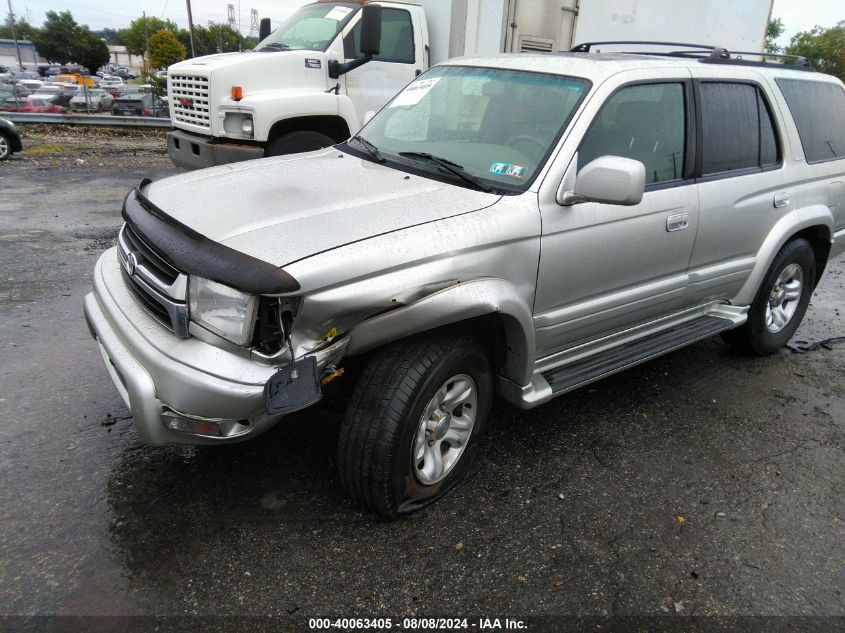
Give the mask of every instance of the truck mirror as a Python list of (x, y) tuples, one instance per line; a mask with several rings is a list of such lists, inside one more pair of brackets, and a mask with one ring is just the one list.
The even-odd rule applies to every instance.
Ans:
[(271, 22), (270, 18), (263, 18), (260, 20), (259, 31), (259, 41), (263, 41), (265, 39), (270, 35), (271, 31)]
[(378, 5), (367, 4), (362, 7), (361, 30), (361, 39), (360, 50), (366, 56), (377, 56), (380, 51), (381, 28), (382, 22), (382, 7)]

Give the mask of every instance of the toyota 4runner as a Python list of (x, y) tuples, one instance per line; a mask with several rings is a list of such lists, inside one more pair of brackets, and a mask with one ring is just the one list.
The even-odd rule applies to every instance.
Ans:
[(845, 241), (845, 90), (841, 81), (815, 72), (799, 59), (787, 64), (735, 56), (721, 49), (659, 55), (595, 53), (584, 44), (574, 53), (459, 59), (434, 67), (407, 86), (348, 142), (316, 152), (251, 161), (140, 183), (125, 199), (119, 242), (96, 263), (93, 292), (85, 298), (85, 314), (114, 384), (131, 410), (139, 436), (148, 443), (222, 444), (257, 437), (289, 413), (316, 403), (323, 395), (349, 399), (337, 446), (340, 477), (350, 497), (387, 517), (408, 513), (439, 499), (467, 472), (495, 397), (527, 409), (641, 362), (717, 333), (740, 350), (759, 355), (775, 353), (794, 335), (828, 259), (842, 252)]

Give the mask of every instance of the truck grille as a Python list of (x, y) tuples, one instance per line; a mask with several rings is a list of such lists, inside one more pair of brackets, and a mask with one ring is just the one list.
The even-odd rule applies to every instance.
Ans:
[(125, 223), (118, 236), (118, 258), (121, 265), (121, 271), (128, 288), (144, 309), (159, 322), (180, 337), (188, 338), (188, 312), (186, 303), (187, 285), (187, 276), (181, 273), (165, 260), (128, 225)]
[(175, 122), (208, 128), (210, 127), (209, 90), (209, 80), (205, 77), (186, 75), (172, 75), (171, 80), (169, 98), (172, 109), (172, 115)]

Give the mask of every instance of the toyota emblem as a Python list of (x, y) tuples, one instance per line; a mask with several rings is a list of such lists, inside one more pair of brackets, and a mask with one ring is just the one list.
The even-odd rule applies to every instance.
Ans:
[(134, 252), (130, 252), (127, 257), (126, 263), (127, 271), (130, 276), (134, 276), (137, 264), (137, 258)]

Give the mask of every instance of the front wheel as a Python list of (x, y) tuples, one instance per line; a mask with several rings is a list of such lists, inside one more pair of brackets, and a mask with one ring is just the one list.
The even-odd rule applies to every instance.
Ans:
[(470, 335), (449, 335), (432, 333), (398, 342), (384, 349), (373, 358), (363, 373), (350, 402), (339, 436), (338, 464), (341, 481), (352, 499), (383, 516), (391, 518), (416, 511), (438, 500), (464, 477), (475, 455), (478, 437), (482, 431), (493, 400), (493, 388), (490, 364), (481, 341)]
[(312, 131), (304, 130), (302, 131), (296, 131), (285, 134), (272, 141), (266, 148), (265, 153), (266, 157), (298, 153), (318, 150), (335, 144), (335, 141), (326, 135)]
[(0, 161), (7, 160), (11, 154), (11, 139), (2, 131), (0, 131)]
[(747, 322), (739, 328), (726, 332), (722, 335), (724, 340), (744, 352), (760, 356), (772, 354), (787, 344), (799, 326), (809, 304), (815, 283), (816, 266), (813, 248), (806, 239), (798, 238), (789, 242), (779, 251), (766, 275), (750, 308)]

